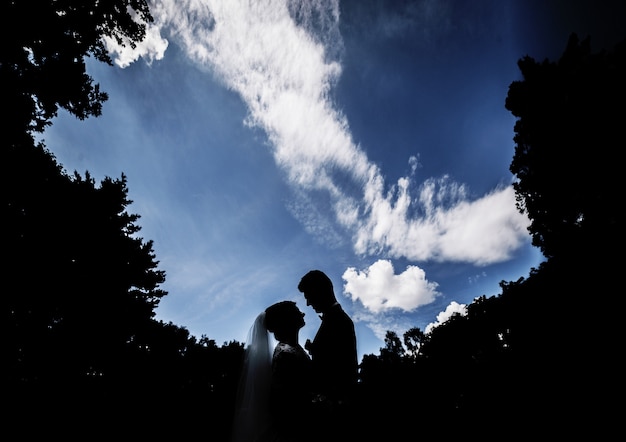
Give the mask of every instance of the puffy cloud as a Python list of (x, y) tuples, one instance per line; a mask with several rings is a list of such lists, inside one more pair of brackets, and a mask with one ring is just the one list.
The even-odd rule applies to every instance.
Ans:
[(342, 277), (345, 282), (343, 288), (345, 293), (354, 301), (359, 301), (371, 312), (378, 313), (384, 310), (396, 308), (408, 312), (414, 310), (418, 307), (433, 302), (438, 295), (437, 288), (438, 284), (427, 280), (424, 271), (416, 266), (408, 266), (404, 272), (396, 275), (391, 262), (387, 260), (378, 260), (367, 269), (360, 271), (352, 267), (347, 269)]
[(465, 304), (460, 304), (454, 301), (452, 301), (446, 308), (444, 311), (439, 313), (436, 318), (436, 322), (431, 323), (426, 326), (423, 333), (428, 333), (432, 331), (436, 327), (442, 324), (455, 314), (459, 314), (465, 316), (467, 312)]

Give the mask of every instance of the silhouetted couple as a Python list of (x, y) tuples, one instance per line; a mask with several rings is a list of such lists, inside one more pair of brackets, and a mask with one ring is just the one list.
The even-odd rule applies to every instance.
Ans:
[[(249, 333), (233, 431), (233, 442), (291, 441), (296, 442), (319, 440), (325, 441), (349, 440), (351, 405), (350, 401), (356, 385), (358, 366), (354, 323), (336, 300), (331, 280), (320, 270), (312, 270), (302, 277), (297, 289), (303, 293), (307, 305), (312, 307), (321, 317), (322, 321), (313, 341), (308, 340), (303, 348), (299, 342), (299, 331), (305, 324), (304, 315), (292, 301), (281, 301), (269, 307), (257, 317)], [(277, 342), (272, 354), (269, 344), (269, 333), (273, 334)]]

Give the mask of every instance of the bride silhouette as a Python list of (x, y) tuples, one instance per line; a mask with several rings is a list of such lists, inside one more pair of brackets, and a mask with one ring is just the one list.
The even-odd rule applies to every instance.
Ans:
[[(298, 341), (299, 330), (305, 325), (304, 316), (293, 301), (282, 301), (268, 307), (265, 311), (258, 315), (249, 333), (245, 351), (245, 359), (239, 386), (232, 438), (232, 442), (299, 442), (307, 440), (306, 424), (302, 421), (307, 415), (312, 400), (311, 385), (311, 362), (310, 357)], [(272, 352), (270, 348), (270, 332), (278, 342)]]

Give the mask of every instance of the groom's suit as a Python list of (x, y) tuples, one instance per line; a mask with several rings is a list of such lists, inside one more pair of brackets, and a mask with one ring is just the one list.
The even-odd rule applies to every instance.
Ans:
[(356, 341), (355, 331), (353, 322), (337, 302), (329, 310), (322, 315), (322, 322), (309, 349), (311, 355), (314, 380), (314, 387), (317, 392), (334, 403), (338, 404), (346, 400), (357, 383), (358, 369)]

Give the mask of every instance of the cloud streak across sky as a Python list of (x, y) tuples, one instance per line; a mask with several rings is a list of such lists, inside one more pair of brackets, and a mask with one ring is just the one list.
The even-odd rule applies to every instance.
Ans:
[[(430, 177), (417, 182), (416, 157), (407, 158), (412, 172), (389, 185), (378, 165), (369, 160), (366, 152), (352, 138), (347, 118), (332, 98), (333, 89), (342, 73), (340, 54), (342, 45), (339, 29), (339, 1), (233, 0), (163, 0), (153, 2), (154, 24), (149, 27), (146, 40), (135, 49), (110, 47), (118, 66), (124, 67), (141, 57), (149, 62), (162, 59), (170, 38), (181, 46), (189, 58), (241, 97), (248, 109), (247, 125), (264, 131), (275, 162), (300, 198), (292, 206), (292, 212), (309, 231), (330, 237), (326, 228), (316, 228), (314, 204), (328, 204), (334, 217), (332, 221), (337, 230), (347, 232), (356, 254), (377, 259), (368, 269), (348, 268), (344, 274), (344, 292), (374, 314), (389, 309), (413, 310), (435, 300), (437, 284), (427, 280), (423, 270), (412, 264), (397, 276), (388, 258), (403, 258), (411, 262), (462, 262), (481, 266), (505, 261), (528, 240), (527, 219), (516, 210), (514, 192), (510, 184), (498, 187), (482, 197), (471, 199), (466, 187), (446, 177)], [(383, 299), (376, 294), (380, 291), (393, 294)]]

